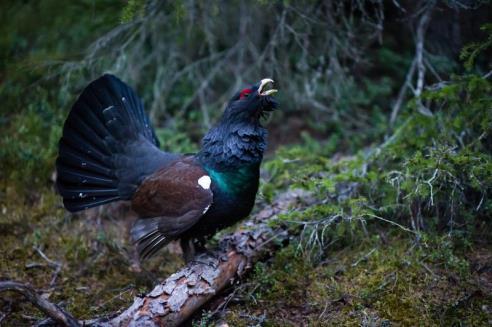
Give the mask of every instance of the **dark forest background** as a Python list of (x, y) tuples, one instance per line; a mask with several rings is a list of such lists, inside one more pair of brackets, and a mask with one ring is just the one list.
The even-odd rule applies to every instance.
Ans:
[[(269, 148), (263, 168), (258, 207), (270, 205), (281, 192), (300, 188), (317, 195), (318, 203), (277, 218), (277, 225), (299, 230), (299, 236), (267, 262), (259, 263), (244, 283), (229, 293), (225, 307), (205, 310), (193, 320), (195, 325), (213, 325), (222, 319), (232, 325), (405, 325), (488, 325), (492, 320), (492, 253), (490, 222), (492, 207), (492, 5), (489, 1), (457, 0), (438, 1), (374, 0), (334, 1), (210, 1), (188, 0), (170, 1), (120, 0), (32, 1), (1, 1), (0, 6), (0, 207), (0, 278), (28, 282), (82, 320), (111, 313), (129, 305), (132, 299), (183, 264), (173, 246), (142, 268), (136, 261), (126, 233), (132, 218), (123, 204), (75, 215), (65, 212), (54, 188), (54, 163), (63, 122), (78, 94), (89, 82), (104, 73), (113, 73), (133, 87), (143, 100), (164, 149), (176, 152), (196, 152), (201, 138), (221, 114), (225, 103), (237, 90), (266, 76), (275, 79), (280, 107), (265, 123), (269, 130)], [(44, 317), (32, 307), (10, 294), (0, 297), (0, 325), (31, 325)]]

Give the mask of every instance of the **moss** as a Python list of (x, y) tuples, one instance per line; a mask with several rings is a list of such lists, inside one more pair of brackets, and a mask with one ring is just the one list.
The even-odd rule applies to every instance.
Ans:
[[(78, 319), (87, 319), (106, 314), (113, 313), (131, 304), (135, 295), (151, 290), (157, 278), (172, 274), (182, 262), (178, 255), (170, 253), (163, 254), (166, 258), (166, 264), (156, 258), (145, 264), (146, 270), (140, 271), (132, 264), (133, 246), (128, 244), (129, 238), (120, 235), (127, 235), (127, 221), (117, 221), (118, 217), (102, 217), (98, 219), (83, 216), (69, 215), (62, 207), (60, 199), (50, 188), (40, 189), (35, 198), (27, 199), (21, 196), (12, 188), (7, 193), (6, 202), (2, 203), (2, 209), (0, 213), (0, 233), (2, 240), (0, 247), (0, 273), (2, 278), (26, 282), (42, 292), (54, 303), (60, 303)], [(13, 303), (12, 311), (3, 322), (9, 325), (23, 325), (27, 323), (22, 313), (28, 313), (42, 319), (43, 315), (16, 295), (10, 294), (0, 299), (0, 307), (3, 311)], [(60, 263), (62, 267), (53, 286), (50, 286), (54, 271), (33, 247), (39, 248), (50, 259)]]
[[(385, 321), (407, 326), (413, 325), (417, 322), (421, 325), (442, 325), (459, 321), (466, 325), (477, 325), (486, 324), (491, 318), (490, 312), (486, 311), (492, 300), (490, 294), (483, 293), (480, 280), (486, 276), (469, 270), (464, 275), (459, 267), (446, 266), (445, 251), (437, 246), (441, 241), (436, 239), (424, 246), (415, 246), (412, 241), (398, 235), (394, 235), (384, 242), (377, 238), (349, 247), (329, 253), (329, 259), (318, 265), (309, 264), (309, 258), (300, 256), (293, 245), (283, 250), (268, 264), (257, 264), (248, 289), (242, 291), (242, 301), (229, 307), (225, 319), (232, 325), (245, 326), (265, 313), (267, 326), (298, 325), (302, 323), (313, 325), (335, 325), (339, 326), (358, 325), (371, 319), (379, 324)], [(467, 263), (472, 261), (478, 252), (491, 250), (486, 248), (476, 249), (465, 257), (455, 251), (451, 252), (460, 260)]]

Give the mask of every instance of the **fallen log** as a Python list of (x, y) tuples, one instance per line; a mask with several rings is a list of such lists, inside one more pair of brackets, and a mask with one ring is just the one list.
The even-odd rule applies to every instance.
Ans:
[(9, 290), (19, 292), (51, 318), (40, 322), (38, 326), (51, 326), (55, 324), (66, 326), (115, 327), (144, 326), (178, 326), (188, 319), (207, 302), (242, 275), (251, 269), (256, 261), (273, 253), (279, 245), (285, 244), (289, 237), (287, 231), (281, 228), (271, 228), (268, 222), (280, 213), (287, 212), (295, 205), (302, 203), (305, 207), (313, 202), (313, 197), (305, 191), (299, 190), (293, 190), (282, 194), (270, 205), (240, 225), (236, 231), (222, 237), (217, 249), (197, 256), (183, 268), (169, 277), (144, 296), (137, 296), (131, 306), (117, 315), (109, 318), (99, 318), (88, 320), (78, 321), (58, 306), (41, 297), (30, 286), (5, 280), (0, 286), (0, 292)]
[(284, 229), (272, 229), (267, 222), (281, 212), (286, 212), (292, 206), (300, 201), (306, 202), (310, 197), (303, 191), (297, 190), (285, 193), (276, 200), (273, 205), (262, 210), (251, 219), (242, 224), (236, 231), (223, 237), (220, 242), (218, 249), (198, 256), (184, 268), (172, 275), (146, 295), (142, 297), (136, 297), (133, 304), (119, 315), (105, 322), (101, 321), (91, 324), (95, 326), (113, 327), (134, 326), (178, 326), (189, 318), (203, 305), (236, 279), (249, 270), (257, 260), (269, 254), (290, 237)]

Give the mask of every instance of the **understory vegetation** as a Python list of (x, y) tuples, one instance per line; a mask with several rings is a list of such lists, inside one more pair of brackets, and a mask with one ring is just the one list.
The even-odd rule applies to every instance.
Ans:
[[(264, 161), (256, 210), (274, 203), (280, 194), (301, 188), (314, 195), (315, 202), (276, 217), (271, 227), (286, 229), (292, 234), (289, 244), (267, 260), (256, 264), (253, 272), (234, 285), (189, 323), (203, 327), (224, 321), (233, 326), (361, 325), (365, 326), (416, 325), (472, 326), (489, 325), (492, 320), (492, 61), (491, 2), (442, 1), (324, 1), (148, 1), (80, 0), (61, 4), (57, 1), (29, 2), (8, 1), (0, 5), (1, 29), (0, 95), (2, 102), (0, 153), (0, 277), (29, 283), (80, 320), (111, 314), (131, 304), (133, 297), (146, 291), (184, 264), (175, 243), (141, 267), (128, 236), (133, 217), (126, 204), (115, 204), (73, 215), (65, 211), (54, 187), (54, 162), (63, 122), (78, 93), (93, 78), (108, 71), (122, 77), (141, 94), (163, 148), (175, 152), (192, 152), (198, 150), (200, 138), (219, 116), (223, 104), (241, 85), (270, 75), (278, 82), (280, 108), (265, 124), (270, 130), (269, 150)], [(29, 325), (45, 318), (33, 306), (12, 293), (0, 295), (0, 325)]]
[(275, 158), (265, 164), (268, 172), (262, 194), (267, 202), (275, 198), (274, 194), (285, 187), (306, 189), (317, 195), (317, 204), (279, 216), (273, 225), (296, 230), (300, 237), (267, 264), (258, 264), (252, 281), (235, 291), (229, 300), (240, 304), (230, 306), (224, 317), (235, 325), (250, 325), (260, 322), (276, 325), (309, 323), (340, 325), (389, 325), (393, 323), (412, 325), (417, 321), (427, 325), (487, 325), (490, 321), (492, 299), (490, 274), (491, 246), (489, 241), (492, 204), (487, 193), (491, 191), (492, 173), (490, 150), (491, 114), (491, 83), (479, 75), (459, 76), (438, 90), (427, 91), (423, 96), (432, 110), (432, 116), (414, 114), (410, 103), (408, 116), (392, 136), (379, 146), (368, 147), (353, 155), (333, 156), (335, 147), (308, 139), (305, 144), (279, 149)]

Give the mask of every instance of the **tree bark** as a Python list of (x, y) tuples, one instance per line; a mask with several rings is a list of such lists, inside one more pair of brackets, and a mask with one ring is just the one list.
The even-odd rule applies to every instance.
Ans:
[(0, 282), (0, 292), (9, 290), (19, 292), (51, 318), (38, 323), (43, 326), (57, 324), (64, 326), (121, 327), (138, 326), (178, 326), (188, 319), (207, 302), (238, 278), (251, 269), (256, 261), (272, 253), (279, 246), (285, 244), (289, 237), (288, 232), (281, 228), (271, 228), (268, 223), (280, 213), (287, 212), (296, 204), (301, 203), (305, 206), (313, 203), (313, 198), (310, 193), (300, 190), (285, 192), (276, 199), (272, 205), (265, 208), (248, 220), (240, 225), (236, 231), (225, 235), (220, 241), (217, 249), (197, 256), (183, 268), (158, 285), (149, 293), (142, 297), (136, 297), (132, 305), (119, 314), (110, 318), (99, 318), (82, 321), (78, 321), (59, 307), (38, 295), (30, 286), (15, 282), (9, 281)]
[(110, 327), (119, 326), (177, 326), (189, 319), (201, 306), (211, 299), (227, 286), (250, 269), (256, 261), (269, 254), (288, 239), (288, 232), (282, 229), (272, 229), (268, 224), (269, 220), (275, 217), (278, 213), (285, 212), (299, 201), (310, 202), (311, 197), (305, 191), (295, 191), (282, 194), (273, 205), (262, 210), (251, 219), (244, 223), (234, 232), (223, 237), (220, 242), (217, 250), (197, 256), (193, 261), (158, 285), (149, 293), (142, 297), (136, 297), (132, 305), (114, 318), (104, 321), (90, 322), (92, 326)]

